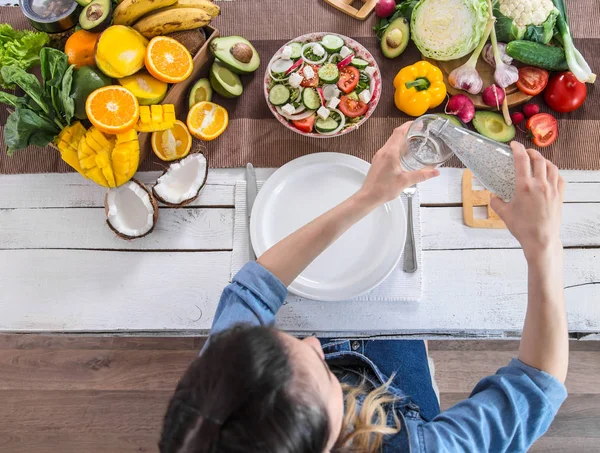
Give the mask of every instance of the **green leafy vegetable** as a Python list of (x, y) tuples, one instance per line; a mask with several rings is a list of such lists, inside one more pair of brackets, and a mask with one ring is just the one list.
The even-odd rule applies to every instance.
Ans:
[(70, 96), (73, 79), (74, 65), (70, 65), (67, 69), (62, 79), (62, 84), (60, 92), (61, 103), (62, 103), (65, 120), (69, 125), (73, 119), (75, 108), (75, 103), (74, 99)]
[[(16, 66), (22, 69), (26, 70), (39, 63), (39, 55), (41, 48), (48, 44), (49, 38), (47, 33), (15, 30), (8, 24), (0, 24), (0, 69), (5, 66)], [(0, 86), (4, 88), (12, 89), (15, 85), (5, 81), (0, 75)]]
[(32, 74), (27, 73), (25, 70), (17, 66), (5, 66), (0, 71), (1, 76), (7, 83), (17, 85), (47, 114), (49, 114), (50, 110), (44, 99), (44, 91), (37, 78)]
[(4, 130), (5, 142), (8, 154), (12, 155), (16, 150), (23, 149), (30, 145), (44, 146), (48, 145), (60, 131), (56, 124), (43, 116), (39, 115), (33, 111), (26, 108), (17, 107), (13, 113), (8, 118)]
[(381, 41), (383, 35), (386, 30), (391, 23), (396, 19), (400, 17), (404, 17), (410, 22), (412, 15), (413, 10), (415, 6), (419, 3), (419, 0), (407, 0), (396, 6), (395, 11), (390, 17), (386, 18), (380, 18), (376, 24), (373, 28), (376, 34), (379, 41)]
[(370, 80), (368, 76), (368, 75), (361, 71), (360, 74), (359, 81), (354, 91), (358, 94), (359, 94), (370, 86)]

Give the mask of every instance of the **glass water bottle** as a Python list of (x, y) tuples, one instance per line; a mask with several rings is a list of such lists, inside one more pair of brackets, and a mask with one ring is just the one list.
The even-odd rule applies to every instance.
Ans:
[(492, 140), (465, 128), (454, 125), (449, 119), (436, 115), (425, 115), (416, 119), (409, 129), (407, 136), (409, 151), (401, 157), (401, 162), (404, 168), (410, 171), (418, 170), (424, 168), (434, 168), (444, 163), (454, 154), (467, 166), (484, 187), (505, 201), (510, 201), (514, 195), (515, 183), (515, 170), (513, 154), (509, 146)]

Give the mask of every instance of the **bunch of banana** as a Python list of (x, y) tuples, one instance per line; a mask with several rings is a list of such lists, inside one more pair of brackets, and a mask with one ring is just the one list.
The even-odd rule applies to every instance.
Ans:
[(221, 8), (209, 0), (121, 0), (113, 13), (113, 24), (131, 26), (148, 39), (157, 36), (175, 32), (199, 28), (209, 24), (211, 20), (219, 14)]

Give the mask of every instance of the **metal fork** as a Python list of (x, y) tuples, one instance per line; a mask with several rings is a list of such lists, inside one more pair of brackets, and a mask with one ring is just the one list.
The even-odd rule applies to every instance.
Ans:
[(414, 227), (413, 222), (412, 203), (412, 199), (417, 189), (415, 184), (413, 186), (406, 188), (403, 192), (407, 198), (408, 210), (407, 229), (408, 227), (404, 251), (404, 259), (403, 270), (408, 273), (414, 273), (417, 269), (417, 262), (415, 246)]

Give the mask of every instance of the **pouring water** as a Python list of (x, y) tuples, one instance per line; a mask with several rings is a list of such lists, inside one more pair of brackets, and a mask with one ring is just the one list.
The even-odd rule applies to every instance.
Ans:
[(444, 163), (454, 154), (469, 168), (482, 185), (505, 201), (510, 201), (514, 195), (515, 181), (515, 173), (514, 160), (510, 147), (453, 124), (448, 119), (435, 115), (424, 115), (415, 120), (408, 132), (408, 152), (400, 158), (404, 168), (410, 171), (418, 170), (424, 168), (434, 168)]

